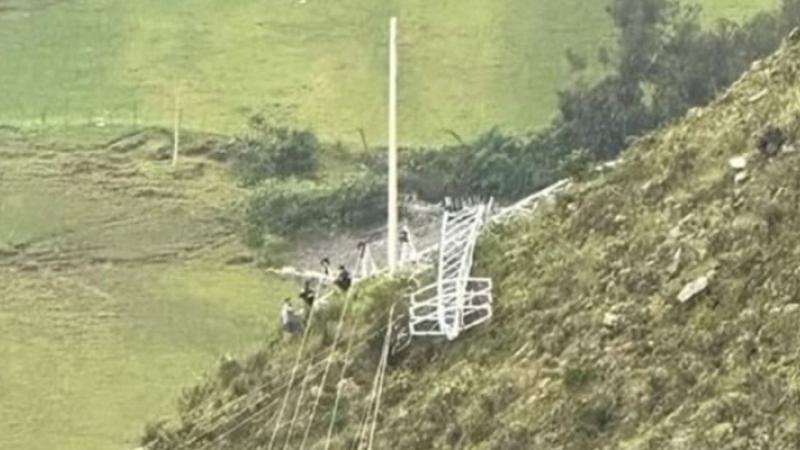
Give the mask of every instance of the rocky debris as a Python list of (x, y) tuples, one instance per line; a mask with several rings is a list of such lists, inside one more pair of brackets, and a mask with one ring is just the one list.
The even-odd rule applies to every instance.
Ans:
[(795, 303), (791, 303), (783, 306), (776, 306), (771, 308), (770, 311), (771, 314), (782, 315), (788, 315), (793, 314), (800, 311), (800, 304)]
[(740, 171), (744, 170), (747, 166), (747, 161), (746, 157), (742, 156), (738, 156), (733, 158), (728, 161), (729, 167), (735, 171)]
[(606, 312), (603, 318), (603, 324), (606, 328), (613, 329), (618, 329), (623, 323), (624, 318), (621, 315), (610, 312)]
[(685, 285), (683, 289), (679, 293), (677, 298), (680, 303), (685, 303), (694, 298), (708, 288), (710, 279), (709, 275), (704, 275)]
[(743, 184), (749, 178), (749, 174), (746, 170), (748, 162), (746, 156), (737, 156), (729, 159), (728, 164), (730, 168), (734, 173), (734, 183), (737, 185)]
[(728, 422), (724, 422), (718, 424), (714, 426), (709, 430), (707, 434), (710, 442), (721, 442), (727, 439), (734, 434), (734, 428), (732, 424)]
[(748, 98), (748, 103), (753, 103), (758, 101), (764, 98), (769, 92), (769, 90), (765, 88), (757, 93)]
[(783, 313), (786, 314), (791, 314), (800, 311), (800, 304), (794, 303), (787, 305), (783, 308)]

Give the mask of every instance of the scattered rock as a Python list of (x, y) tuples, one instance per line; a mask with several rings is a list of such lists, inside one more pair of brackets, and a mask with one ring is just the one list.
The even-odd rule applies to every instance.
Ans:
[(711, 442), (715, 442), (719, 443), (729, 438), (734, 432), (734, 428), (732, 424), (728, 422), (724, 422), (716, 425), (709, 430), (708, 435)]
[(322, 390), (320, 385), (313, 385), (309, 390), (310, 397), (315, 398), (319, 397), (322, 394), (323, 390)]
[(679, 224), (670, 229), (668, 233), (668, 237), (673, 240), (677, 240), (681, 235), (681, 225)]
[(744, 171), (742, 171), (737, 173), (734, 177), (734, 180), (735, 184), (742, 184), (748, 180), (749, 176), (748, 172)]
[(684, 286), (684, 287), (679, 293), (677, 298), (680, 303), (685, 303), (704, 291), (708, 288), (709, 282), (709, 276), (702, 276)]
[(613, 329), (617, 329), (622, 325), (623, 321), (623, 316), (609, 312), (605, 314), (603, 320), (603, 325), (608, 328)]
[(693, 108), (692, 108), (688, 111), (687, 116), (691, 118), (697, 118), (702, 117), (703, 113), (704, 113), (704, 109), (699, 107), (695, 107)]
[(800, 304), (793, 303), (787, 305), (783, 307), (782, 312), (785, 314), (791, 314), (800, 311)]
[(736, 171), (740, 171), (745, 169), (747, 165), (747, 159), (743, 156), (739, 156), (729, 159), (728, 163), (731, 168)]
[(748, 103), (753, 103), (758, 101), (765, 97), (769, 92), (769, 90), (765, 88), (759, 92), (748, 98)]

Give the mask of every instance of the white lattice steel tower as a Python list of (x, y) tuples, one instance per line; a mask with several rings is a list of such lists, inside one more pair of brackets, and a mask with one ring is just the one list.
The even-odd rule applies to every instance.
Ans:
[(491, 301), (492, 281), (487, 278), (474, 278), (470, 276), (475, 245), (491, 205), (479, 205), (457, 211), (446, 211), (442, 222), (436, 282), (419, 290), (410, 296), (410, 328), (412, 336), (444, 336), (451, 340), (457, 338), (461, 332), (489, 320), (492, 314)]

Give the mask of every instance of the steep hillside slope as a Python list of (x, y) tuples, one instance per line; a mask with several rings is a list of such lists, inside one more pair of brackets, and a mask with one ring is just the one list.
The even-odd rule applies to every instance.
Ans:
[[(800, 240), (800, 151), (796, 148), (800, 126), (800, 35), (796, 32), (776, 55), (758, 64), (709, 108), (694, 111), (683, 121), (641, 140), (625, 153), (619, 165), (607, 173), (590, 175), (531, 217), (491, 229), (478, 250), (478, 272), (496, 281), (496, 319), (453, 343), (421, 341), (391, 359), (374, 448), (391, 449), (785, 449), (800, 447), (800, 334), (796, 331), (800, 313), (798, 271)], [(321, 372), (318, 366), (299, 365), (297, 379), (309, 372), (309, 394), (297, 401), (301, 388), (291, 389), (284, 422), (273, 428), (297, 348), (296, 344), (276, 344), (244, 362), (228, 361), (220, 367), (219, 375), (183, 396), (180, 419), (150, 427), (144, 441), (151, 449), (194, 448), (267, 448), (276, 429), (278, 448), (299, 448)], [(409, 289), (413, 282), (383, 280), (358, 289), (351, 300), (357, 307), (346, 328), (355, 343), (330, 448), (352, 448), (358, 435), (380, 345), (380, 333), (390, 305)], [(321, 412), (312, 423), (308, 448), (323, 448), (345, 350), (341, 344), (321, 398)], [(317, 320), (309, 354), (325, 357), (339, 307)]]

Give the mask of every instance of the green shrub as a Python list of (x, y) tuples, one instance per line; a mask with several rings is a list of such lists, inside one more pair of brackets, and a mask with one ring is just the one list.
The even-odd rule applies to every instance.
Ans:
[(346, 227), (362, 227), (374, 224), (386, 218), (387, 185), (383, 178), (371, 175), (363, 175), (346, 179), (335, 186), (320, 185), (309, 181), (292, 179), (281, 182), (274, 181), (263, 184), (248, 200), (246, 208), (247, 243), (252, 246), (263, 245), (263, 237), (268, 232), (291, 235), (303, 230)]
[[(434, 148), (405, 150), (410, 155), (404, 159), (405, 163), (401, 169), (403, 190), (415, 193), (423, 201), (440, 202), (444, 196), (461, 196), (478, 195), (513, 200), (545, 187), (566, 176), (559, 163), (569, 152), (554, 144), (554, 133), (549, 129), (539, 133), (517, 135), (504, 132), (495, 128), (479, 136), (472, 141), (453, 146)], [(385, 164), (385, 160), (378, 160), (372, 166), (377, 170)]]
[(580, 149), (572, 152), (560, 162), (559, 168), (559, 172), (574, 179), (581, 180), (585, 179), (595, 165), (596, 163), (591, 152), (584, 149)]
[(294, 176), (310, 176), (316, 171), (318, 164), (317, 159), (320, 145), (314, 133), (308, 130), (297, 130), (286, 127), (270, 125), (260, 114), (250, 118), (248, 132), (236, 138), (231, 145), (234, 170), (245, 185), (251, 186), (269, 178), (277, 177), (282, 178)]

